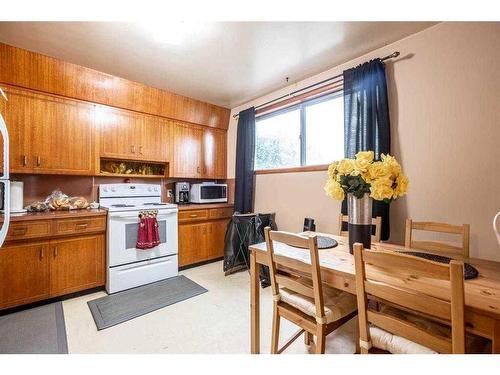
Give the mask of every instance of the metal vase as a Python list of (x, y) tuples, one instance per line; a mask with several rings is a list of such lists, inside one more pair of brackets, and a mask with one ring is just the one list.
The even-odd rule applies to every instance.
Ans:
[(365, 248), (371, 248), (371, 234), (372, 212), (372, 199), (367, 192), (363, 197), (358, 199), (352, 194), (347, 194), (348, 208), (348, 227), (349, 245), (350, 253), (353, 254), (353, 247), (354, 243), (362, 243)]

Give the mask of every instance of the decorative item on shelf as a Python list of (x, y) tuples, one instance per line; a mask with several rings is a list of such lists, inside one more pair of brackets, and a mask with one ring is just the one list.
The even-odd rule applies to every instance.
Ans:
[(354, 159), (343, 159), (330, 164), (328, 171), (328, 178), (325, 188), (327, 195), (342, 202), (347, 194), (348, 210), (348, 227), (350, 252), (353, 253), (353, 244), (357, 242), (362, 243), (365, 248), (371, 248), (372, 199), (383, 201), (387, 203), (407, 193), (409, 181), (403, 173), (400, 165), (393, 156), (382, 154), (380, 161), (374, 161), (374, 151), (363, 151), (357, 153)]
[(154, 176), (163, 177), (165, 174), (165, 164), (141, 162), (112, 160), (101, 159), (101, 168), (100, 170), (102, 174), (126, 175), (139, 176)]

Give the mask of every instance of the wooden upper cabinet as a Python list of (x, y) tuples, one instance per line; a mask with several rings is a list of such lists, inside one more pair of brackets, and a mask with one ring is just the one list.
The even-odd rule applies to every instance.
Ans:
[(97, 120), (101, 130), (100, 145), (100, 156), (105, 157), (121, 159), (139, 159), (139, 146), (141, 142), (143, 122), (143, 117), (138, 113), (102, 106), (97, 106)]
[(91, 104), (37, 94), (33, 99), (31, 105), (34, 120), (32, 128), (31, 153), (34, 173), (56, 173), (90, 175), (94, 174), (94, 141), (95, 129), (94, 125), (95, 106)]
[(162, 118), (142, 114), (130, 111), (102, 106), (97, 107), (97, 117), (99, 125), (101, 129), (100, 146), (100, 156), (118, 159), (137, 160), (166, 162), (170, 160), (171, 154), (172, 128), (171, 122)]
[(226, 132), (217, 130), (205, 129), (203, 136), (203, 164), (204, 164), (202, 176), (203, 178), (222, 179), (226, 177), (226, 163), (227, 137)]
[(19, 87), (24, 87), (43, 92), (49, 92), (55, 94), (119, 108), (126, 108), (134, 111), (201, 125), (223, 129), (228, 129), (230, 110), (225, 108), (134, 82), (40, 54), (0, 43), (0, 82)]
[(94, 171), (94, 105), (15, 88), (8, 88), (4, 90), (8, 96), (9, 102), (2, 101), (1, 110), (9, 130), (11, 173), (51, 173), (91, 175)]
[(202, 159), (203, 139), (203, 132), (202, 128), (181, 123), (176, 123), (174, 139), (175, 140), (173, 173), (171, 173), (171, 177), (201, 178), (203, 165)]
[(142, 159), (150, 161), (158, 161), (163, 162), (172, 160), (173, 131), (173, 123), (170, 121), (159, 117), (149, 116), (144, 116), (142, 135), (142, 143), (139, 148), (140, 156)]
[[(10, 148), (10, 171), (13, 173), (27, 173), (32, 172), (33, 161), (30, 157), (31, 135), (31, 125), (33, 121), (32, 114), (30, 107), (32, 94), (28, 92), (8, 87), (2, 87), (8, 97), (8, 101), (0, 99), (0, 111), (6, 123), (9, 132)], [(2, 152), (0, 159), (4, 158)], [(3, 160), (0, 160), (2, 166)]]

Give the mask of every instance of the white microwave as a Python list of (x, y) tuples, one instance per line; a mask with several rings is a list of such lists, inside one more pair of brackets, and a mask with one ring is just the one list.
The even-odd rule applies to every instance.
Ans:
[(227, 184), (207, 183), (203, 183), (199, 184), (192, 184), (190, 191), (190, 203), (207, 203), (228, 202), (228, 197)]

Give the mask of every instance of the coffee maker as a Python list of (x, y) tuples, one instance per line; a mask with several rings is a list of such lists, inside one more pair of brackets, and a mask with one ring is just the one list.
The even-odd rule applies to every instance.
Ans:
[(189, 203), (189, 199), (190, 185), (188, 182), (177, 182), (175, 185), (175, 202), (178, 204), (185, 204)]

